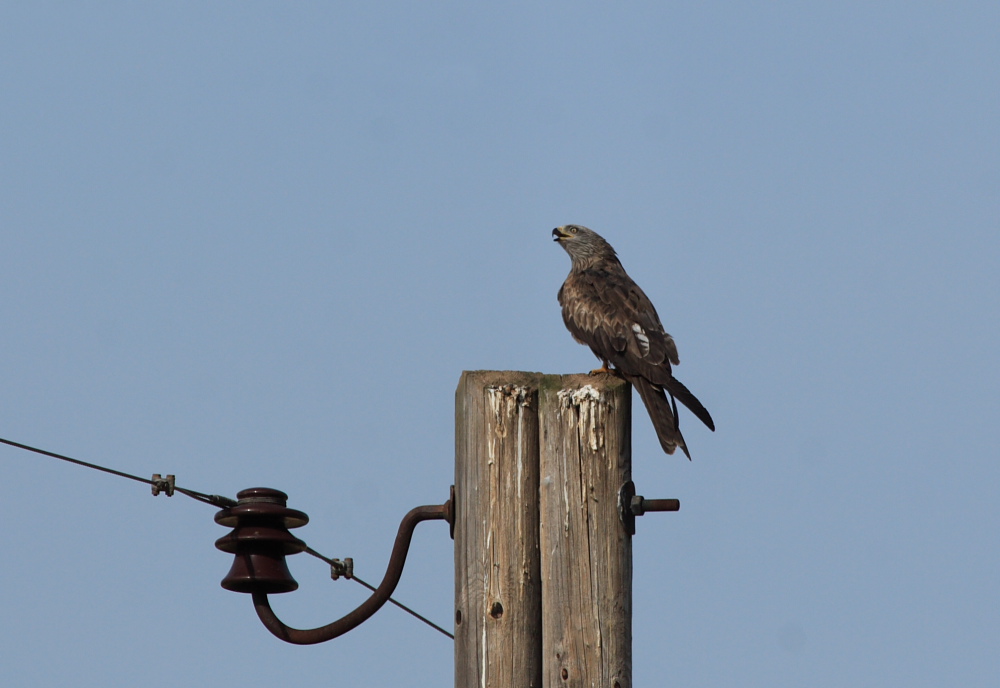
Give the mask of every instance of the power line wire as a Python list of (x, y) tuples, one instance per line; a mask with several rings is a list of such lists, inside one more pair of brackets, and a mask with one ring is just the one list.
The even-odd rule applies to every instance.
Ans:
[[(346, 572), (344, 562), (336, 559), (331, 559), (319, 553), (307, 546), (304, 552), (329, 564), (334, 575), (334, 579), (342, 575), (346, 578), (354, 580), (372, 592), (376, 592), (376, 588), (355, 575), (353, 571), (353, 563)], [(455, 636), (451, 633), (436, 624), (412, 609), (404, 605), (393, 598), (389, 596), (388, 601), (451, 639), (454, 640)]]
[[(153, 486), (154, 488), (161, 487), (161, 481), (153, 479), (144, 478), (56, 453), (9, 440), (0, 437), (0, 443), (86, 467)], [(236, 501), (220, 495), (211, 495), (184, 488), (172, 486), (172, 489), (198, 501), (222, 508), (236, 506)]]
[[(165, 481), (157, 474), (151, 479), (144, 478), (110, 468), (10, 440), (0, 437), (0, 443), (17, 448), (121, 477), (153, 486), (154, 495), (163, 489), (169, 496), (175, 490), (198, 501), (222, 508), (237, 506), (238, 501), (219, 495), (211, 495), (173, 485), (171, 476)], [(390, 597), (388, 601), (433, 628), (454, 640), (454, 635), (413, 610)], [(337, 560), (328, 558), (307, 546), (305, 552), (324, 561), (332, 567), (343, 564)], [(354, 575), (352, 570), (347, 577), (356, 581), (373, 592), (377, 589)]]

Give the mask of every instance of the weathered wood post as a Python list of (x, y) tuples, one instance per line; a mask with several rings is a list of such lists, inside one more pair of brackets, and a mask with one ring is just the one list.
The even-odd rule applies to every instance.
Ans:
[(455, 688), (541, 688), (541, 603), (538, 510), (539, 452), (538, 419), (538, 373), (476, 371), (463, 373), (456, 393), (455, 560), (456, 607), (455, 616)]
[(620, 518), (619, 489), (630, 480), (630, 387), (618, 378), (605, 375), (544, 376), (532, 373), (479, 371), (463, 373), (456, 395), (456, 502), (455, 545), (456, 603), (456, 688), (480, 686), (631, 688), (631, 539)]
[(631, 387), (619, 378), (608, 376), (544, 376), (539, 396), (541, 438), (540, 463), (540, 542), (542, 555), (543, 683), (544, 688), (571, 687), (631, 688), (632, 559), (631, 538), (621, 520), (620, 490), (631, 478)]

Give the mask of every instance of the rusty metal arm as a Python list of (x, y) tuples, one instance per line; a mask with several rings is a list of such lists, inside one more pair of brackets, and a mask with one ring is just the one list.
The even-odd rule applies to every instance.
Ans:
[(388, 568), (382, 581), (371, 597), (354, 610), (340, 619), (324, 626), (307, 630), (292, 628), (286, 625), (276, 616), (269, 603), (267, 592), (254, 592), (252, 596), (256, 612), (266, 628), (278, 638), (292, 644), (305, 645), (320, 643), (343, 635), (368, 619), (386, 603), (400, 580), (414, 529), (418, 523), (428, 520), (451, 520), (452, 500), (442, 505), (416, 507), (406, 514), (401, 522), (389, 561)]

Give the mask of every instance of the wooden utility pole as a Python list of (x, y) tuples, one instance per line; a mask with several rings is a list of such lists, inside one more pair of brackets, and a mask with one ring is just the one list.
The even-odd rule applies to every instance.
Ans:
[(622, 521), (619, 502), (622, 486), (631, 481), (631, 387), (620, 378), (598, 376), (545, 376), (540, 393), (540, 421), (542, 441), (540, 457), (540, 543), (542, 552), (543, 650), (543, 686), (631, 688), (632, 557), (631, 538)]
[(456, 599), (456, 688), (489, 687), (543, 688), (598, 686), (602, 688), (631, 688), (631, 539), (620, 517), (620, 490), (630, 479), (630, 386), (609, 375), (546, 376), (535, 373), (477, 371), (463, 373), (456, 395), (456, 482), (455, 561)]
[(538, 492), (539, 473), (538, 374), (480, 371), (463, 373), (456, 393), (455, 558), (456, 607), (455, 616), (455, 688), (541, 688), (541, 603)]

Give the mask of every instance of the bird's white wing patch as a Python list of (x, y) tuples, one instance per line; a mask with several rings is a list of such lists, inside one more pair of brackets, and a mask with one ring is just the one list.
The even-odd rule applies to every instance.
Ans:
[(642, 357), (644, 358), (648, 356), (650, 351), (649, 339), (641, 326), (637, 323), (633, 323), (632, 330), (639, 345)]

